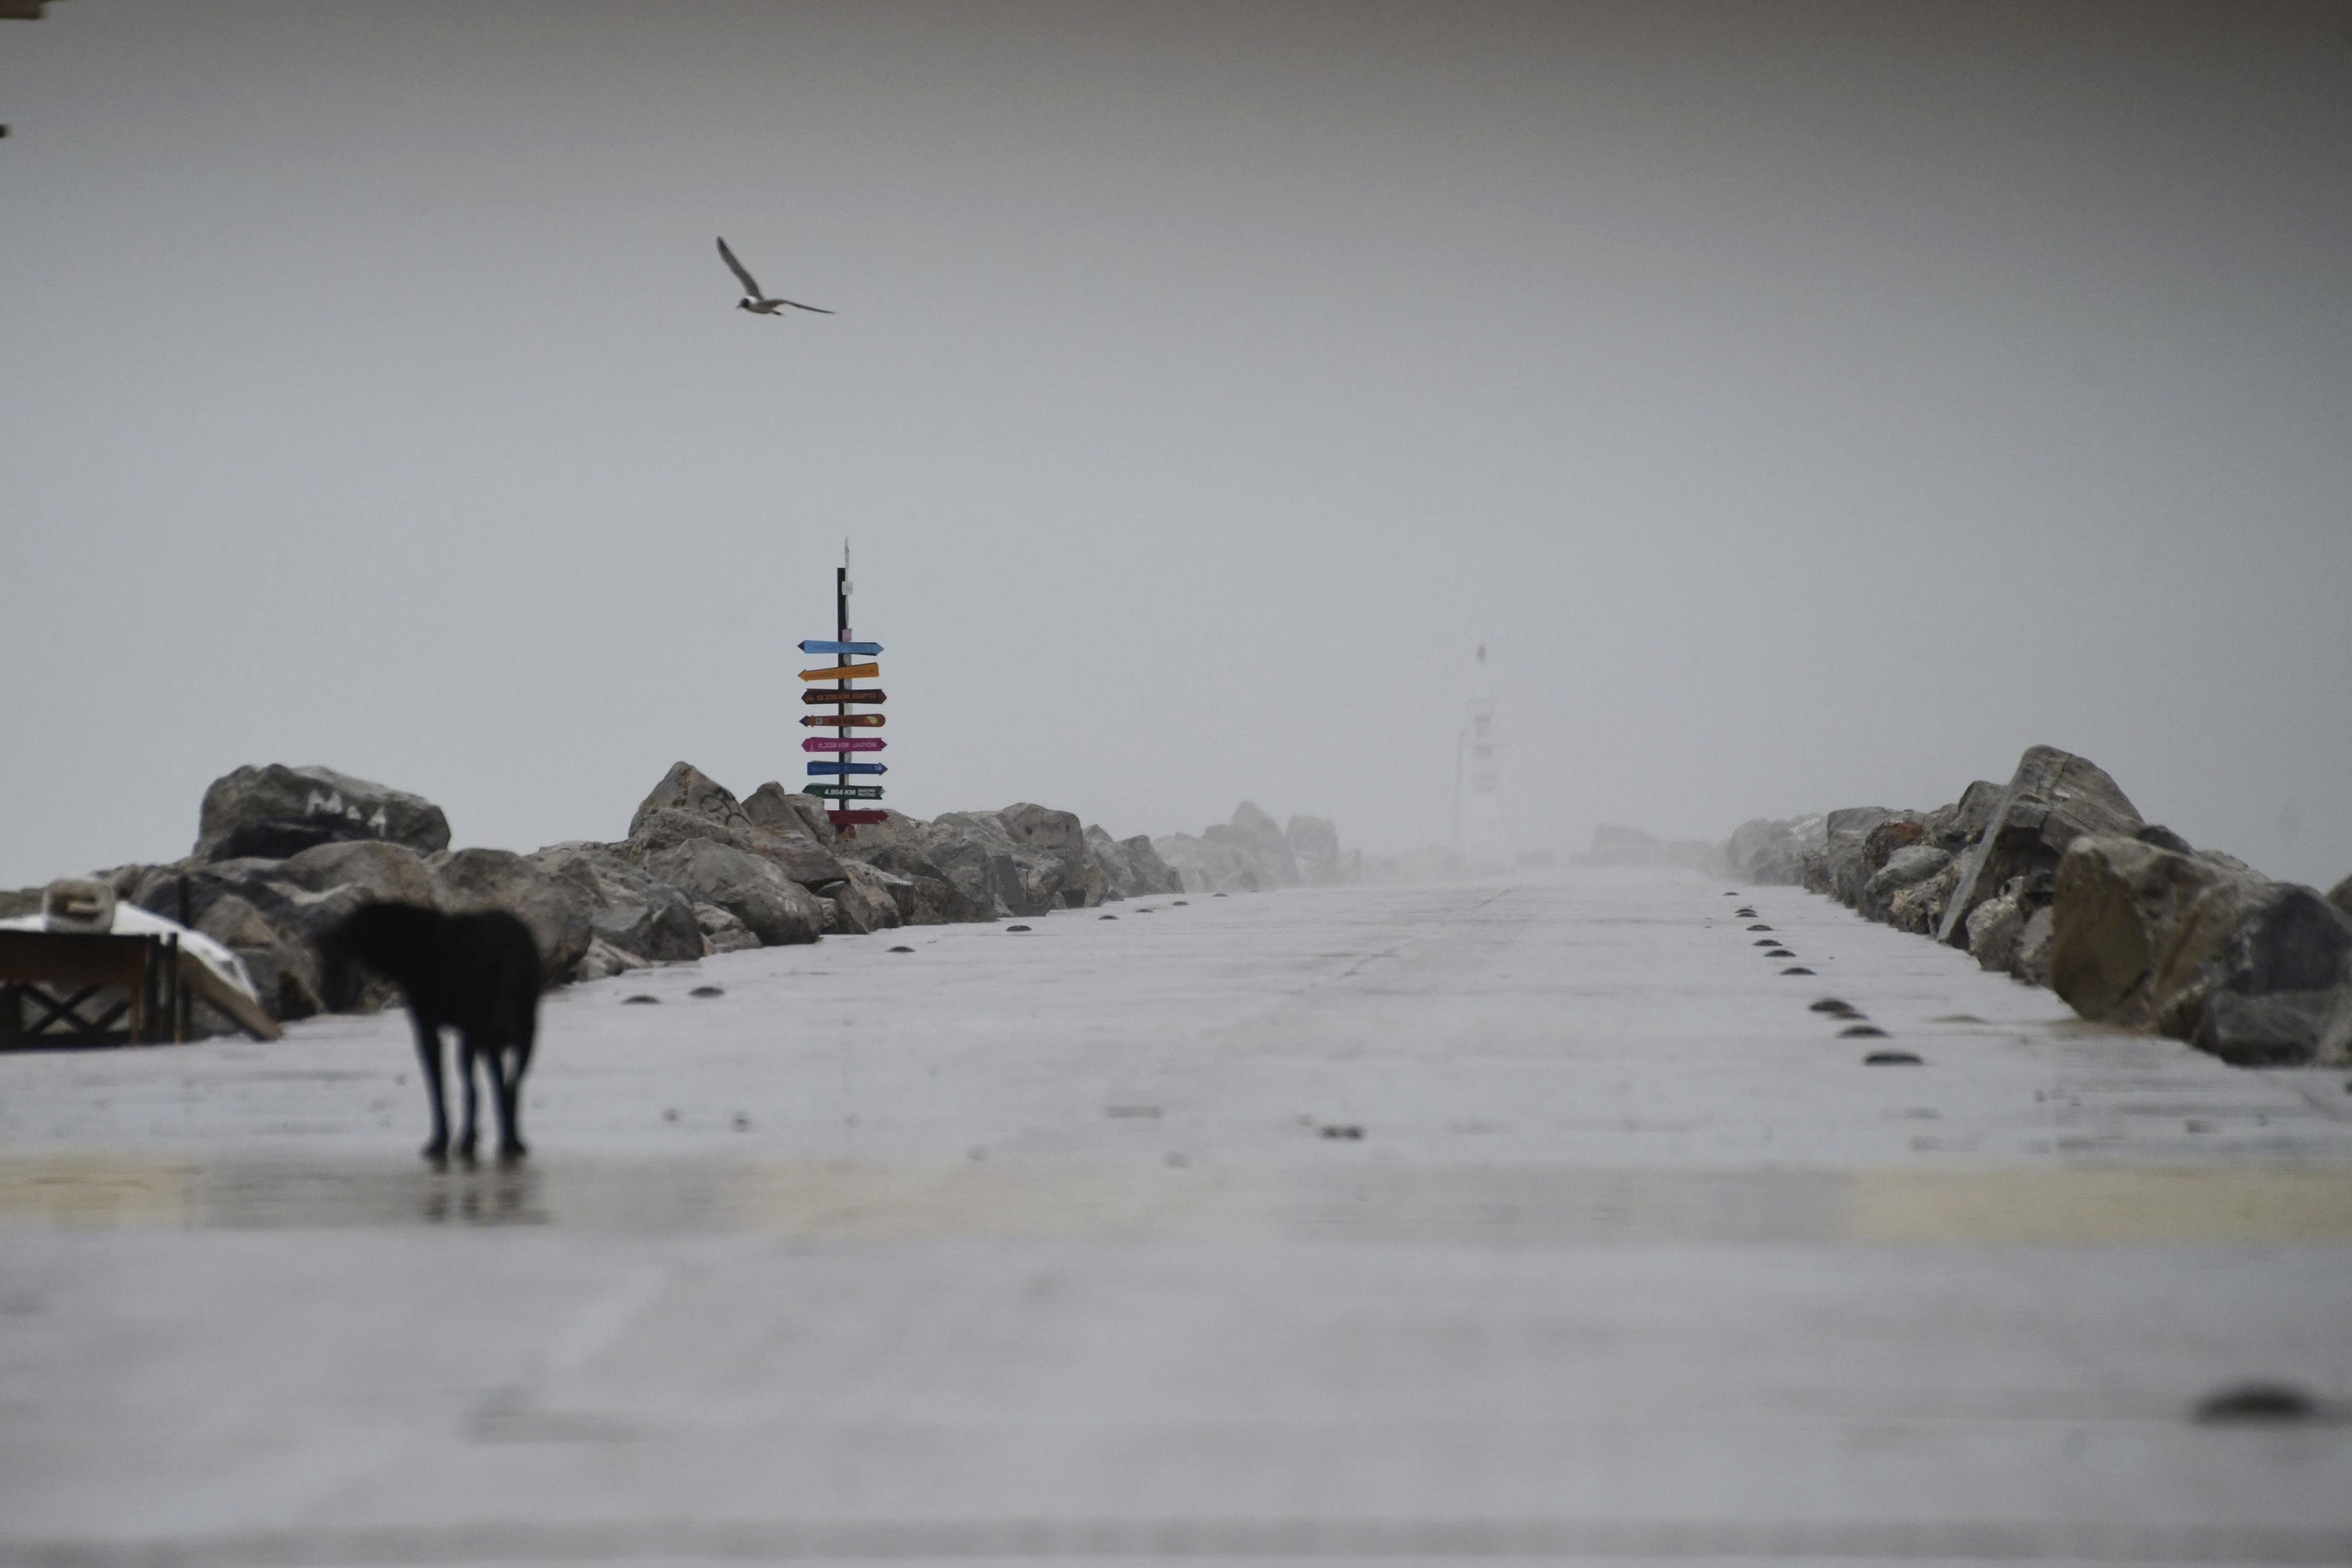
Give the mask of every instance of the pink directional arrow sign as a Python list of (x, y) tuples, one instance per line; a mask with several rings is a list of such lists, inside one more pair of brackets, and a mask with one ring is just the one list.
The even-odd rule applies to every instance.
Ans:
[(802, 743), (804, 751), (815, 752), (871, 752), (886, 749), (887, 742), (878, 738), (820, 738), (805, 739)]

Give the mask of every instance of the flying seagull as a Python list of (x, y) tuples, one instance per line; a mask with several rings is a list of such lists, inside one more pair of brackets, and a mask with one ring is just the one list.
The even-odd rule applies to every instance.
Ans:
[(739, 302), (739, 309), (764, 315), (776, 315), (782, 307), (787, 306), (818, 313), (835, 313), (828, 310), (780, 298), (766, 297), (757, 282), (720, 237), (718, 240), (718, 249), (727, 265), (739, 279), (746, 292), (746, 297)]

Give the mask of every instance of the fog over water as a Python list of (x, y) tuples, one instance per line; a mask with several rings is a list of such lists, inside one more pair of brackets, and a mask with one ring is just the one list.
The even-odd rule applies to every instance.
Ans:
[[(2104, 764), (2149, 817), (2279, 875), (2333, 883), (2352, 851), (2352, 5), (1307, 5), (256, 4), (57, 0), (42, 22), (0, 22), (1, 573), (13, 653), (0, 691), (0, 885), (189, 849), (205, 782), (245, 762), (322, 763), (431, 796), (466, 844), (614, 837), (669, 763), (686, 757), (737, 789), (802, 775), (795, 640), (830, 635), (832, 568), (855, 541), (857, 630), (887, 645), (889, 805), (921, 815), (1035, 798), (1126, 833), (1197, 829), (1246, 795), (1380, 849), (1446, 839), (1473, 648), (1491, 647), (1520, 841), (1573, 849), (1601, 819), (1718, 838), (1743, 818), (1862, 804), (1933, 807), (2046, 741)], [(712, 248), (723, 233), (769, 289), (839, 314), (751, 317)]]

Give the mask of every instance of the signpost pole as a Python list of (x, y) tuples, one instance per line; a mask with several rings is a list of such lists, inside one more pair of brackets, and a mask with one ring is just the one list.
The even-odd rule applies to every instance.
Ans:
[[(882, 726), (882, 714), (854, 712), (852, 708), (878, 707), (887, 695), (879, 686), (860, 688), (853, 683), (861, 678), (878, 677), (879, 665), (865, 661), (884, 651), (880, 643), (854, 641), (848, 602), (855, 591), (847, 539), (835, 579), (835, 637), (805, 639), (799, 643), (800, 651), (814, 658), (831, 653), (835, 662), (801, 671), (803, 705), (810, 710), (801, 721), (803, 727), (835, 731), (830, 738), (813, 736), (801, 742), (803, 752), (824, 753), (832, 760), (807, 762), (805, 772), (814, 782), (804, 786), (812, 795), (835, 804), (827, 807), (828, 819), (842, 837), (854, 838), (856, 827), (887, 823), (887, 812), (872, 808), (847, 808), (837, 804), (845, 801), (879, 801), (884, 792), (879, 784), (853, 784), (839, 781), (849, 775), (880, 775), (889, 771), (886, 763), (843, 762), (845, 754), (882, 752), (888, 744), (884, 739), (851, 733)], [(835, 710), (832, 716), (821, 712), (825, 706)]]
[[(836, 668), (845, 669), (851, 666), (856, 657), (848, 651), (847, 645), (853, 640), (848, 616), (848, 600), (851, 591), (849, 576), (850, 552), (848, 540), (845, 538), (843, 564), (836, 574), (836, 641), (843, 646), (836, 657)], [(836, 705), (836, 716), (843, 721), (835, 726), (835, 738), (846, 738), (850, 728), (846, 722), (850, 710), (845, 695), (843, 701)], [(838, 837), (855, 838), (856, 826), (845, 824), (838, 828)], [(845, 694), (850, 689), (849, 679), (845, 676), (836, 681), (836, 690)]]

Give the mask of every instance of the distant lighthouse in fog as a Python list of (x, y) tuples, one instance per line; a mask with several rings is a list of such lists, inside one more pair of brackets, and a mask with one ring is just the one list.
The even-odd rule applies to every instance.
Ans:
[(1458, 763), (1458, 817), (1461, 849), (1473, 858), (1507, 866), (1511, 861), (1509, 836), (1503, 813), (1496, 727), (1496, 706), (1492, 672), (1486, 645), (1477, 646), (1468, 703), (1468, 721), (1462, 742), (1465, 753)]

